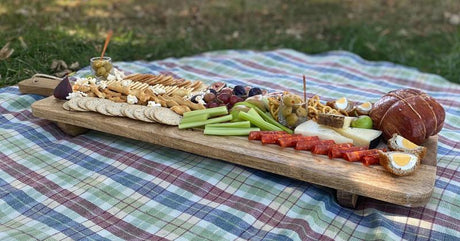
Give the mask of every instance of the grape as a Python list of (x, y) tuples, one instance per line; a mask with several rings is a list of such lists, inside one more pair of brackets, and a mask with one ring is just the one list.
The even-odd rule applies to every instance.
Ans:
[(235, 86), (233, 90), (233, 94), (237, 96), (244, 96), (246, 95), (246, 91), (244, 86), (238, 85), (236, 86)]
[(212, 93), (206, 93), (203, 98), (203, 100), (207, 103), (209, 103), (213, 101), (214, 99), (215, 101), (216, 95)]
[(214, 94), (217, 95), (217, 91), (214, 89), (209, 89), (209, 92)]
[(243, 98), (240, 97), (236, 95), (232, 95), (234, 96), (231, 96), (229, 103), (232, 105), (234, 105), (236, 103), (244, 101)]
[(211, 103), (207, 103), (206, 107), (208, 108), (212, 108), (220, 106), (219, 105), (219, 104), (215, 102), (209, 102)]
[(229, 103), (231, 96), (230, 94), (222, 93), (218, 95), (217, 98), (220, 101), (225, 104)]
[(249, 97), (251, 96), (258, 95), (262, 94), (262, 90), (260, 88), (254, 87), (255, 88), (251, 88), (249, 91), (248, 95)]
[(232, 95), (233, 94), (233, 90), (230, 88), (226, 88), (222, 89), (219, 93), (220, 94), (227, 94)]

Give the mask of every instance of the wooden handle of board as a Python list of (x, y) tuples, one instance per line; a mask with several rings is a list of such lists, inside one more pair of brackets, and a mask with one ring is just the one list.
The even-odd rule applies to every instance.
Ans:
[(49, 96), (53, 95), (54, 90), (56, 87), (60, 82), (60, 81), (61, 80), (38, 77), (32, 77), (32, 78), (24, 80), (18, 83), (19, 89), (21, 93), (26, 94), (36, 94), (44, 96)]

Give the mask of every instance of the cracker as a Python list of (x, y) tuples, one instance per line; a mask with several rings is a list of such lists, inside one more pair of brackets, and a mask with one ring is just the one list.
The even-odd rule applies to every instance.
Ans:
[(153, 113), (154, 112), (159, 108), (160, 108), (162, 107), (154, 106), (156, 107), (147, 106), (144, 110), (144, 115), (151, 120), (155, 122), (159, 122), (155, 117)]
[(67, 102), (69, 103), (68, 106), (71, 109), (69, 110), (76, 111), (88, 111), (85, 109), (81, 109), (83, 108), (78, 107), (78, 102), (82, 100), (84, 99), (82, 98), (88, 98), (86, 97), (75, 97), (77, 98), (73, 98)]
[(107, 104), (111, 104), (106, 102), (105, 102), (101, 102), (97, 105), (96, 109), (98, 113), (109, 116), (114, 116), (108, 112), (107, 113), (106, 106)]
[(113, 116), (124, 116), (122, 112), (121, 114), (121, 109), (122, 109), (124, 105), (130, 105), (126, 103), (116, 103), (116, 102), (114, 103), (106, 104), (106, 111)]
[(62, 107), (64, 107), (62, 108), (68, 111), (70, 111), (71, 110), (69, 106), (69, 101), (66, 101), (63, 105)]
[(132, 119), (136, 120), (138, 119), (134, 116), (134, 112), (136, 108), (142, 108), (142, 106), (136, 105), (127, 105), (129, 106), (123, 107), (121, 111), (124, 116), (129, 118)]
[(135, 108), (133, 114), (134, 117), (138, 120), (146, 122), (154, 123), (155, 121), (152, 120), (144, 114), (146, 113), (144, 112), (147, 107), (143, 106), (140, 106), (143, 108)]
[(177, 114), (173, 111), (167, 108), (166, 108), (160, 107), (162, 108), (159, 108), (155, 111), (153, 113), (154, 116), (159, 122), (160, 123), (168, 125), (172, 125), (176, 126), (179, 125), (180, 122), (182, 118), (183, 117), (178, 114)]
[(93, 99), (87, 100), (85, 103), (85, 108), (90, 111), (97, 112), (97, 109), (96, 111), (97, 106), (101, 103), (101, 99), (95, 98)]

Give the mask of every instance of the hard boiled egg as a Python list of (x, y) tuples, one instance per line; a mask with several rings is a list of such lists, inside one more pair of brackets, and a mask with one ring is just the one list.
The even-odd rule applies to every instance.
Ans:
[(402, 136), (395, 133), (388, 141), (388, 148), (394, 151), (398, 151), (410, 153), (417, 155), (421, 159), (423, 159), (426, 153), (426, 147), (416, 145), (416, 144), (410, 141)]
[(365, 102), (361, 104), (356, 107), (356, 110), (359, 115), (368, 115), (370, 111), (372, 108), (372, 103), (368, 102)]
[(420, 160), (418, 156), (414, 154), (410, 153), (402, 152), (383, 152), (379, 152), (380, 163), (386, 170), (395, 175), (400, 176), (404, 176), (412, 174), (420, 164)]

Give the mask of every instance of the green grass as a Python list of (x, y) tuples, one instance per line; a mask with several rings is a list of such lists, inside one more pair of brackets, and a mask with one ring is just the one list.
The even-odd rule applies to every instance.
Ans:
[[(460, 83), (460, 26), (449, 23), (449, 14), (460, 13), (460, 2), (456, 0), (382, 1), (343, 1), (337, 0), (291, 1), (287, 4), (280, 0), (262, 1), (228, 1), (224, 0), (204, 1), (181, 1), (177, 0), (153, 2), (130, 0), (102, 1), (26, 1), (12, 0), (0, 2), (0, 47), (9, 42), (15, 51), (10, 58), (0, 61), (0, 86), (11, 85), (36, 73), (52, 73), (49, 67), (53, 59), (62, 59), (69, 63), (78, 61), (82, 67), (88, 64), (89, 58), (100, 53), (106, 30), (112, 28), (114, 35), (107, 52), (115, 61), (144, 59), (150, 60), (191, 55), (207, 51), (225, 49), (248, 49), (267, 50), (279, 48), (290, 48), (310, 54), (339, 49), (350, 51), (370, 60), (384, 60), (418, 68), (423, 71), (438, 74), (453, 82)], [(20, 37), (28, 47), (22, 46)]]

